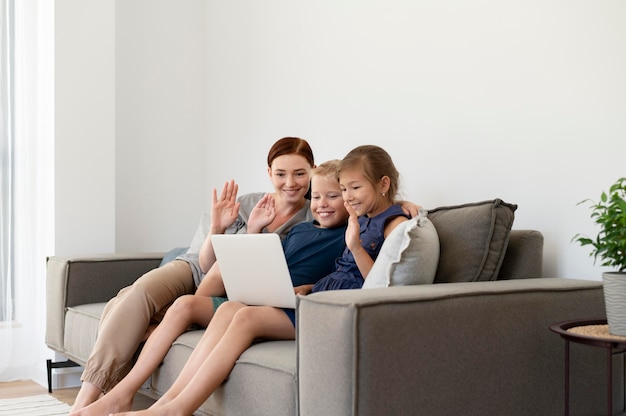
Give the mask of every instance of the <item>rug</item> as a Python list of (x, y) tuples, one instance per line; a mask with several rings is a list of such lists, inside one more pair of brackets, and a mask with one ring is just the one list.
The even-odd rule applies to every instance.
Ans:
[(68, 415), (71, 407), (67, 404), (60, 401), (50, 395), (44, 394), (45, 395), (30, 396), (21, 398), (5, 399), (0, 399), (0, 416), (43, 416)]

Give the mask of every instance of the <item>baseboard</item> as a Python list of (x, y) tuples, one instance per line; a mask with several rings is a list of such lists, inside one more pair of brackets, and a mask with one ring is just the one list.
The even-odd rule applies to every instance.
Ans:
[(52, 386), (53, 390), (56, 389), (80, 387), (81, 383), (80, 378), (83, 371), (83, 367), (73, 367), (69, 368), (61, 368), (53, 370), (52, 382)]
[[(59, 389), (79, 387), (81, 384), (80, 377), (84, 367), (69, 367), (67, 368), (56, 368), (52, 369), (52, 390)], [(47, 374), (44, 367), (43, 371), (39, 371), (31, 378), (37, 383), (47, 388)]]

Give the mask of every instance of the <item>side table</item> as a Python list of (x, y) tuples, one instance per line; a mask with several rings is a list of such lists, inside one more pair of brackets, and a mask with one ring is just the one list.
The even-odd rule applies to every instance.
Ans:
[(560, 335), (565, 341), (565, 416), (569, 415), (570, 365), (570, 354), (569, 343), (573, 342), (586, 345), (605, 348), (607, 359), (607, 399), (608, 415), (612, 416), (613, 412), (612, 405), (612, 375), (612, 358), (614, 354), (624, 353), (626, 350), (626, 337), (616, 336), (609, 333), (606, 319), (589, 319), (585, 320), (574, 320), (556, 323), (550, 326), (550, 330)]

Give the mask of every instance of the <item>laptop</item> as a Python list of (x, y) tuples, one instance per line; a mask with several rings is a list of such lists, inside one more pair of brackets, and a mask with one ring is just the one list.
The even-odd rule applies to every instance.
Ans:
[(274, 233), (261, 233), (259, 234), (219, 234), (211, 236), (212, 245), (220, 268), (225, 289), (229, 300), (238, 301), (248, 305), (259, 306), (270, 306), (296, 309), (296, 297), (279, 235)]

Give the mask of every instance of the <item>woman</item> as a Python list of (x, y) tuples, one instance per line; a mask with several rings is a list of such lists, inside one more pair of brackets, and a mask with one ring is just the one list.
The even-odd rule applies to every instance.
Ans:
[[(344, 251), (344, 234), (348, 214), (344, 206), (336, 176), (338, 161), (329, 161), (314, 169), (311, 181), (311, 212), (314, 220), (297, 224), (283, 241), (283, 247), (295, 293), (308, 293), (315, 282), (335, 269), (335, 261)], [(212, 310), (206, 302), (207, 297), (196, 295), (188, 295), (178, 298), (165, 315), (162, 322), (148, 338), (137, 361), (127, 376), (123, 379), (108, 393), (92, 404), (71, 414), (71, 416), (91, 416), (102, 415), (131, 409), (134, 395), (162, 361), (175, 339), (191, 325), (196, 324), (206, 327), (209, 323), (207, 319), (207, 311), (212, 317)], [(254, 308), (254, 315), (263, 311), (268, 314), (268, 321), (276, 320), (292, 327), (295, 323), (295, 309), (259, 308)], [(229, 309), (234, 302), (228, 302), (220, 309)], [(216, 311), (216, 318), (222, 312)], [(203, 280), (200, 290), (207, 280)]]
[[(310, 172), (315, 165), (312, 149), (306, 140), (294, 137), (285, 137), (274, 143), (267, 156), (268, 174), (275, 189), (270, 198), (262, 193), (246, 194), (237, 200), (237, 185), (232, 181), (225, 184), (220, 195), (214, 190), (209, 235), (205, 237), (201, 249), (195, 248), (193, 242), (189, 251), (174, 260), (141, 276), (134, 284), (123, 289), (107, 303), (100, 321), (97, 339), (81, 378), (83, 382), (72, 409), (77, 410), (87, 406), (118, 383), (130, 370), (138, 347), (161, 320), (166, 310), (178, 297), (193, 293), (215, 261), (209, 236), (215, 233), (234, 233), (257, 232), (260, 223), (268, 222), (265, 231), (278, 233), (283, 239), (293, 226), (303, 221), (310, 221), (310, 203), (306, 196), (309, 190)], [(207, 284), (206, 295), (225, 295), (219, 279), (215, 279), (217, 287)], [(207, 298), (209, 315), (208, 320), (212, 317), (213, 306), (211, 298)], [(259, 214), (258, 221), (253, 218)]]

